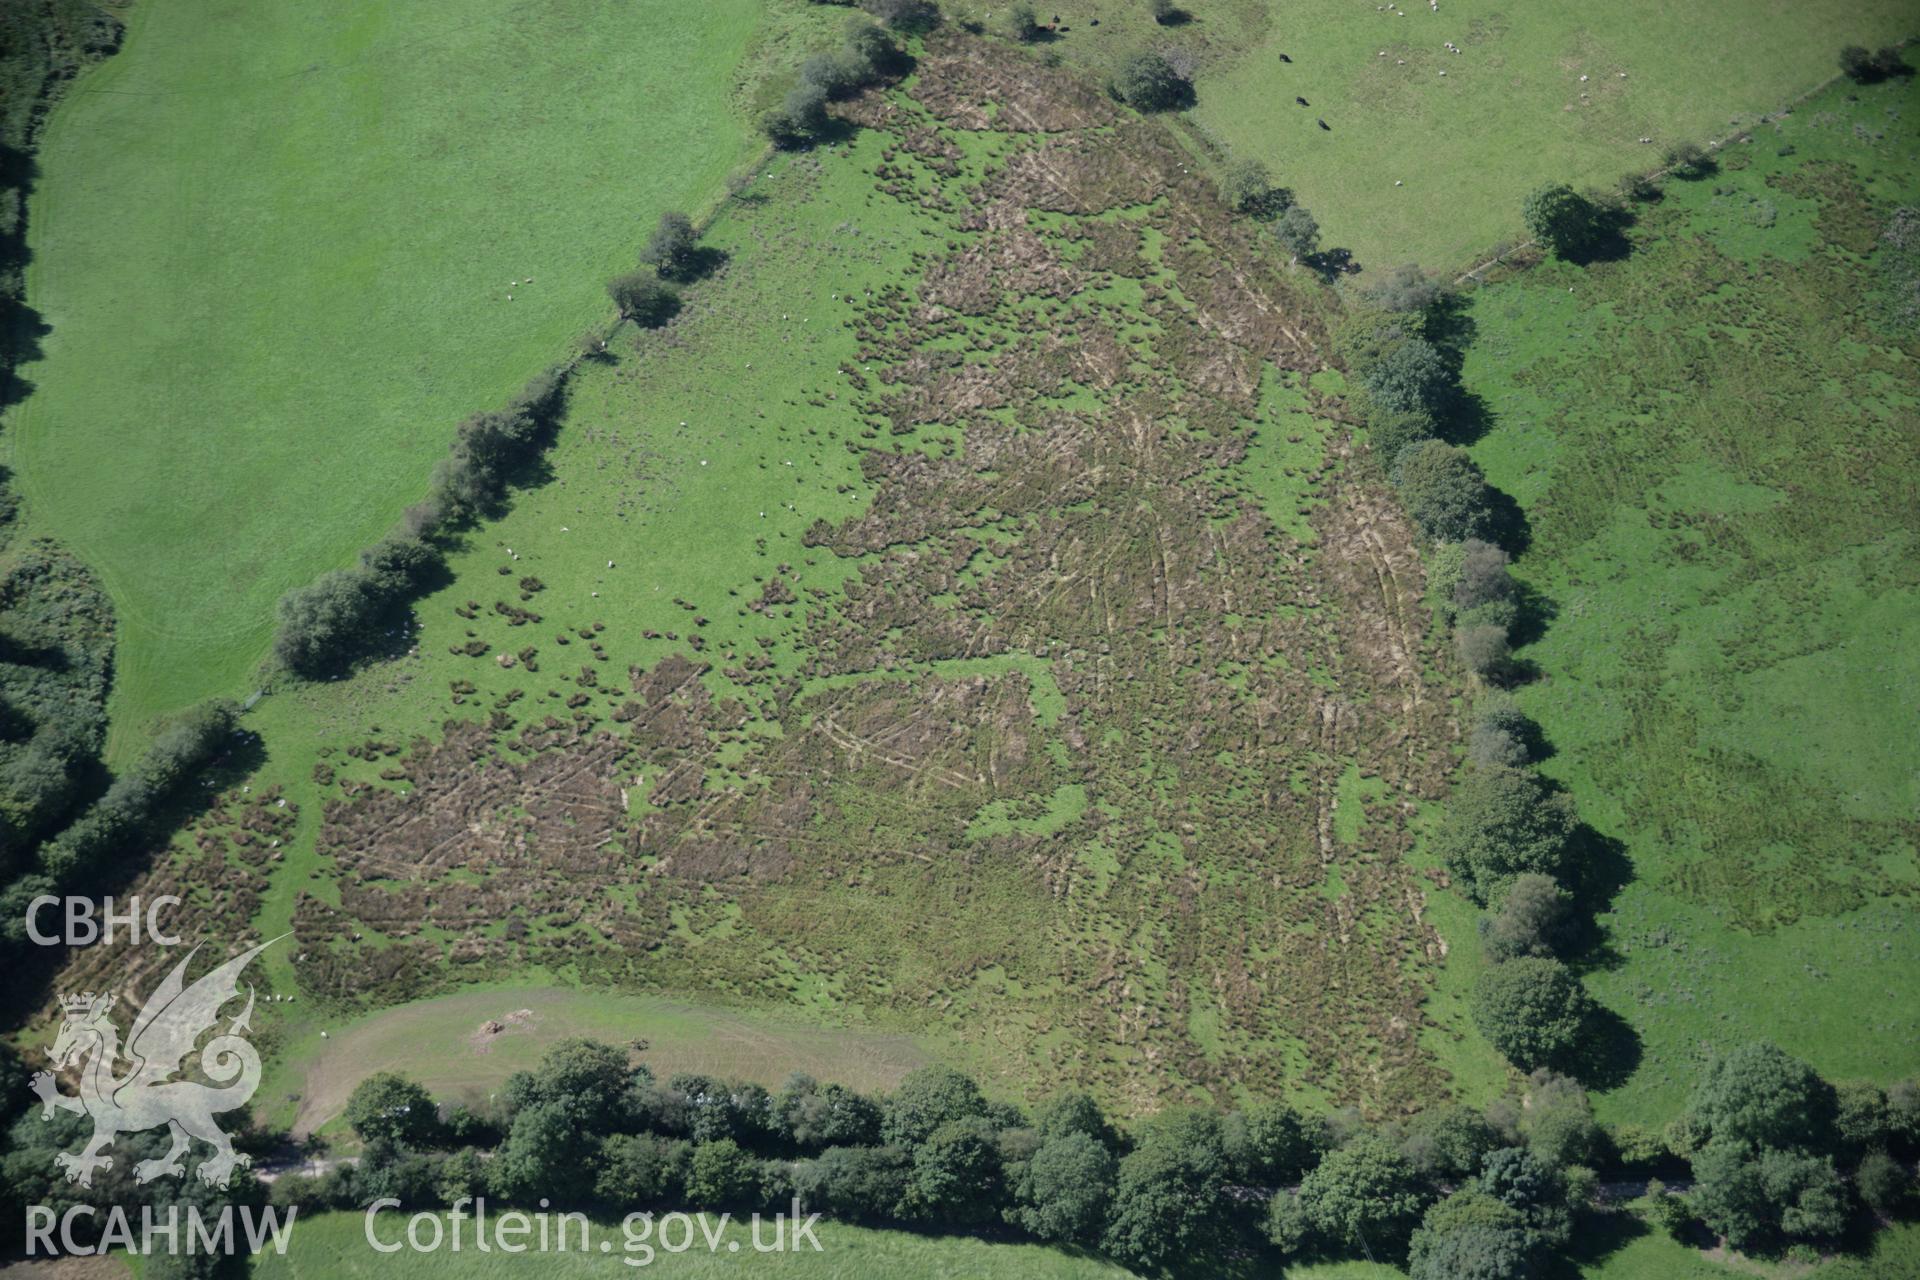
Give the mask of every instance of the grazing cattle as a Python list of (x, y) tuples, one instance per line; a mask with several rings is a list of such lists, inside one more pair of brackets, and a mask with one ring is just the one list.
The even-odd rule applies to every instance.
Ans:
[(1308, 101), (1303, 97), (1296, 96), (1296, 101), (1298, 104), (1304, 107), (1309, 105)]
[(1281, 53), (1278, 55), (1281, 62), (1289, 64), (1291, 63), (1291, 59), (1286, 53)]
[(1330, 125), (1322, 118), (1316, 120), (1320, 129), (1327, 131), (1331, 131)]

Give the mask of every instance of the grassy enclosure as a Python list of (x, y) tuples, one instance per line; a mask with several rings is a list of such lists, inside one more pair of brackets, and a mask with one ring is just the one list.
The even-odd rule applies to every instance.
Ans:
[[(1179, 129), (1264, 161), (1362, 262), (1463, 265), (1517, 229), (1520, 196), (1544, 179), (1607, 182), (1676, 142), (1725, 132), (1826, 78), (1835, 44), (1902, 36), (1895, 5), (1621, 7), (1602, 41), (1573, 6), (1204, 4), (1162, 28), (1137, 4), (1091, 4), (1044, 51), (1098, 72), (1147, 42), (1193, 49), (1200, 103), (1185, 121), (1144, 122), (1036, 58), (937, 36), (905, 86), (865, 98), (827, 147), (768, 161), (722, 205), (720, 179), (758, 149), (747, 116), (782, 80), (764, 74), (845, 16), (832, 6), (644, 3), (279, 13), (143, 4), (126, 55), (81, 85), (51, 132), (35, 227), (34, 297), (51, 327), (11, 434), (33, 521), (97, 567), (120, 612), (114, 715), (122, 756), (153, 715), (210, 693), (245, 692), (282, 590), (346, 561), (418, 494), (457, 417), (496, 404), (608, 310), (601, 289), (665, 207), (713, 208), (714, 267), (665, 329), (617, 334), (577, 368), (558, 439), (509, 508), (450, 548), (448, 584), (418, 601), (415, 651), (323, 685), (283, 681), (248, 714), (261, 756), (209, 794), (136, 890), (185, 896), (196, 936), (295, 935), (262, 961), (278, 1060), (261, 1105), (301, 1129), (323, 1128), (374, 1062), (454, 1096), (483, 1092), (560, 1033), (648, 1039), (656, 1066), (778, 1082), (791, 1068), (877, 1090), (929, 1055), (968, 1066), (1005, 1097), (1082, 1085), (1129, 1117), (1184, 1100), (1277, 1096), (1384, 1117), (1500, 1093), (1514, 1076), (1472, 1025), (1476, 918), (1419, 848), (1458, 754), (1461, 675), (1431, 621), (1413, 530), (1353, 441), (1324, 345), (1335, 302), (1217, 200)], [(1836, 1077), (1909, 1074), (1915, 1053), (1912, 821), (1916, 792), (1915, 343), (1887, 323), (1874, 238), (1920, 184), (1912, 86), (1827, 94), (1642, 211), (1625, 260), (1504, 275), (1471, 298), (1474, 455), (1533, 522), (1519, 573), (1540, 604), (1524, 702), (1558, 752), (1545, 764), (1631, 869), (1602, 921), (1612, 944), (1586, 979), (1638, 1043), (1599, 1105), (1606, 1119), (1664, 1123), (1712, 1047), (1766, 1036)], [(1116, 1274), (1079, 1258), (835, 1227), (848, 1251), (793, 1274)], [(358, 1220), (330, 1219), (263, 1273), (360, 1274)], [(1594, 1273), (1625, 1278), (1703, 1261), (1676, 1244), (1634, 1237)], [(123, 955), (101, 948), (64, 980), (122, 978)], [(1297, 1271), (1329, 1280), (1385, 1273), (1347, 1263)]]
[(682, 1071), (757, 1082), (775, 1089), (797, 1070), (868, 1092), (885, 1092), (928, 1057), (911, 1039), (840, 1027), (828, 1028), (613, 992), (513, 985), (491, 986), (398, 1006), (355, 1019), (321, 1019), (330, 1035), (318, 1040), (315, 1027), (304, 1027), (264, 1083), (255, 1104), (302, 1135), (331, 1125), (372, 1061), (419, 1081), (436, 1096), (478, 1105), (514, 1071), (532, 1068), (557, 1039), (580, 1035), (618, 1044), (645, 1042), (642, 1059), (661, 1080)]
[[(694, 1248), (677, 1256), (660, 1252), (639, 1273), (699, 1278), (770, 1273), (805, 1280), (854, 1280), (877, 1275), (915, 1280), (1123, 1280), (1134, 1273), (1099, 1259), (1023, 1243), (988, 1242), (964, 1236), (940, 1237), (822, 1222), (814, 1229), (823, 1250), (774, 1255), (753, 1253), (748, 1231), (734, 1224), (718, 1235), (720, 1252), (711, 1255), (697, 1230)], [(1605, 1258), (1579, 1266), (1578, 1274), (1591, 1280), (1881, 1280), (1913, 1275), (1920, 1262), (1920, 1231), (1907, 1224), (1882, 1233), (1870, 1258), (1832, 1260), (1816, 1265), (1714, 1259), (1623, 1217), (1603, 1223)], [(350, 1280), (387, 1275), (394, 1261), (366, 1245), (363, 1215), (336, 1213), (298, 1221), (285, 1256), (265, 1254), (254, 1265), (259, 1280)], [(403, 1255), (422, 1277), (519, 1275), (538, 1267), (541, 1274), (565, 1277), (607, 1275), (615, 1263), (597, 1253), (482, 1257), (473, 1253), (470, 1221), (465, 1252)], [(1288, 1265), (1286, 1275), (1294, 1280), (1393, 1280), (1406, 1274), (1396, 1267), (1357, 1261)], [(609, 1239), (614, 1259), (621, 1256), (622, 1238), (618, 1220), (595, 1220), (592, 1240)], [(395, 1213), (381, 1220), (378, 1230), (386, 1243), (403, 1237), (406, 1217)]]
[(266, 648), (278, 596), (352, 556), (418, 496), (458, 417), (497, 404), (608, 311), (601, 284), (631, 258), (661, 209), (704, 205), (759, 143), (734, 103), (736, 70), (762, 18), (755, 0), (716, 0), (691, 22), (681, 6), (655, 1), (568, 0), (534, 7), (498, 0), (451, 9), (352, 2), (292, 8), (184, 0), (132, 7), (126, 48), (76, 85), (49, 125), (34, 207), (30, 298), (51, 327), (24, 376), (35, 385), (9, 432), (37, 527), (62, 539), (99, 572), (116, 603), (121, 629), (114, 706), (117, 740), (136, 749), (149, 717), (214, 693), (236, 693)]
[[(660, 1274), (708, 1280), (715, 1277), (772, 1275), (802, 1280), (858, 1280), (879, 1275), (909, 1280), (1122, 1280), (1133, 1274), (1109, 1262), (1030, 1244), (994, 1243), (964, 1236), (936, 1237), (822, 1221), (813, 1228), (821, 1251), (755, 1253), (749, 1228), (735, 1222), (715, 1231), (719, 1247), (712, 1253), (696, 1228), (693, 1249), (677, 1254), (654, 1249), (651, 1262), (625, 1267), (621, 1222), (615, 1219), (594, 1222), (594, 1251), (579, 1252), (577, 1227), (573, 1230), (573, 1251), (515, 1256), (475, 1254), (469, 1222), (463, 1253), (404, 1254), (409, 1272), (425, 1278), (518, 1276), (534, 1272), (563, 1279), (616, 1274)], [(342, 1214), (299, 1220), (285, 1256), (265, 1254), (255, 1263), (254, 1274), (262, 1280), (351, 1280), (390, 1274), (396, 1257), (375, 1252), (367, 1245), (362, 1214)], [(380, 1222), (383, 1243), (405, 1236), (406, 1217)], [(601, 1239), (610, 1243), (611, 1258), (596, 1251)], [(769, 1225), (762, 1240), (773, 1236)]]
[(1187, 20), (1156, 27), (1143, 0), (1095, 0), (1057, 9), (1068, 29), (1047, 47), (1103, 74), (1141, 46), (1185, 50), (1198, 66), (1192, 121), (1236, 158), (1258, 158), (1320, 218), (1324, 244), (1350, 248), (1365, 267), (1416, 261), (1433, 269), (1466, 269), (1498, 242), (1522, 240), (1519, 207), (1527, 192), (1551, 180), (1611, 187), (1622, 172), (1655, 168), (1667, 145), (1724, 136), (1838, 74), (1835, 57), (1843, 44), (1878, 45), (1920, 35), (1911, 7), (1898, 0), (1712, 0), (1680, 6), (1649, 0), (1593, 5), (1570, 0), (1517, 4), (1496, 0), (1401, 0), (1306, 0), (1286, 4), (1196, 0), (1178, 6)]
[[(1477, 1093), (1501, 1084), (1459, 1001), (1420, 1013), (1444, 948), (1420, 909), (1408, 820), (1443, 772), (1450, 714), (1443, 657), (1431, 652), (1409, 530), (1322, 417), (1317, 305), (1304, 277), (1265, 257), (1157, 127), (1123, 119), (1071, 79), (977, 58), (960, 42), (930, 50), (918, 77), (843, 145), (777, 163), (707, 234), (726, 265), (690, 293), (681, 319), (582, 365), (546, 478), (451, 556), (452, 584), (419, 603), (418, 654), (341, 682), (277, 690), (249, 713), (268, 755), (249, 792), (225, 794), (177, 842), (147, 887), (185, 886), (208, 933), (245, 922), (298, 937), (263, 961), (278, 990), (382, 1005), (525, 970), (894, 1029), (954, 1044), (997, 1092), (1027, 1096), (1082, 1082), (1136, 1112), (1175, 1098), (1279, 1092), (1405, 1108), (1446, 1078), (1426, 1046), (1438, 1034)], [(967, 97), (976, 77), (1054, 125), (1047, 133), (998, 124)], [(1087, 148), (1123, 127), (1129, 167), (1103, 172)], [(1086, 566), (1057, 591), (1034, 591), (1057, 563)]]
[(1570, 785), (1585, 819), (1619, 843), (1633, 875), (1605, 919), (1612, 961), (1591, 976), (1595, 991), (1638, 1030), (1643, 1056), (1624, 1088), (1603, 1104), (1619, 1118), (1658, 1123), (1677, 1108), (1704, 1052), (1750, 1038), (1771, 1038), (1834, 1077), (1892, 1078), (1913, 1069), (1920, 1026), (1907, 993), (1920, 969), (1911, 915), (1915, 892), (1912, 821), (1920, 761), (1911, 727), (1920, 690), (1920, 580), (1916, 580), (1915, 474), (1920, 474), (1920, 368), (1912, 323), (1889, 315), (1896, 266), (1876, 243), (1895, 210), (1920, 192), (1920, 94), (1911, 83), (1831, 91), (1722, 156), (1717, 173), (1668, 184), (1664, 200), (1642, 209), (1628, 258), (1581, 269), (1549, 263), (1474, 292), (1467, 384), (1485, 410), (1485, 435), (1471, 446), (1492, 481), (1517, 498), (1531, 519), (1531, 546), (1517, 563), (1545, 622), (1541, 638), (1521, 654), (1540, 674), (1521, 694), (1557, 752), (1544, 768)]

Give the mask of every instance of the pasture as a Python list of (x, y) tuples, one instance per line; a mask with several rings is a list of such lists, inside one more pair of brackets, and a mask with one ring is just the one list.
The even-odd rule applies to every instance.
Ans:
[(481, 987), (348, 1019), (320, 1018), (320, 1025), (303, 1026), (265, 1078), (255, 1105), (300, 1136), (323, 1129), (337, 1118), (372, 1062), (419, 1081), (438, 1098), (480, 1103), (514, 1071), (531, 1069), (557, 1040), (578, 1035), (618, 1044), (646, 1043), (640, 1059), (662, 1080), (682, 1071), (753, 1081), (775, 1089), (796, 1071), (870, 1092), (885, 1092), (927, 1057), (912, 1040), (847, 1028), (828, 1028), (621, 993), (513, 985)]
[(1466, 386), (1485, 409), (1485, 435), (1471, 446), (1492, 481), (1516, 498), (1531, 518), (1531, 542), (1516, 570), (1538, 599), (1543, 632), (1519, 653), (1539, 674), (1520, 694), (1557, 752), (1543, 767), (1570, 787), (1584, 819), (1618, 843), (1633, 875), (1603, 918), (1609, 959), (1589, 976), (1592, 989), (1639, 1033), (1640, 1062), (1600, 1108), (1609, 1118), (1658, 1124), (1676, 1111), (1702, 1057), (1714, 1047), (1767, 1037), (1834, 1078), (1910, 1075), (1920, 1051), (1920, 1019), (1909, 996), (1920, 969), (1912, 909), (1919, 887), (1911, 818), (1920, 799), (1920, 749), (1911, 730), (1920, 695), (1920, 593), (1913, 477), (1920, 469), (1920, 352), (1913, 332), (1886, 320), (1887, 260), (1874, 249), (1886, 219), (1920, 187), (1920, 91), (1910, 84), (1834, 90), (1722, 155), (1718, 173), (1668, 184), (1664, 200), (1642, 208), (1629, 257), (1583, 269), (1550, 263), (1474, 291)]
[[(964, 1236), (936, 1237), (822, 1221), (812, 1229), (821, 1250), (755, 1253), (749, 1228), (735, 1221), (716, 1231), (717, 1248), (712, 1253), (696, 1227), (693, 1249), (673, 1254), (643, 1240), (629, 1247), (619, 1219), (594, 1220), (587, 1252), (579, 1249), (578, 1227), (572, 1228), (571, 1250), (513, 1255), (475, 1253), (470, 1222), (462, 1252), (378, 1254), (367, 1243), (362, 1214), (330, 1214), (298, 1220), (285, 1255), (262, 1254), (252, 1270), (257, 1280), (352, 1280), (387, 1276), (400, 1264), (424, 1280), (451, 1277), (483, 1279), (533, 1274), (565, 1280), (621, 1274), (664, 1275), (708, 1280), (715, 1277), (772, 1275), (800, 1280), (858, 1280), (878, 1276), (917, 1280), (1120, 1280), (1133, 1274), (1109, 1262), (1031, 1244), (990, 1242)], [(404, 1236), (407, 1218), (398, 1215), (377, 1225), (383, 1244)], [(771, 1241), (772, 1227), (763, 1225), (763, 1242)]]
[[(1451, 714), (1427, 630), (1410, 536), (1381, 491), (1345, 468), (1342, 437), (1318, 419), (1313, 294), (1254, 248), (1156, 127), (1128, 124), (1138, 169), (1113, 188), (1093, 168), (1073, 169), (1084, 207), (1040, 208), (1020, 235), (972, 224), (975, 200), (1012, 217), (1032, 167), (1082, 143), (992, 127), (954, 89), (977, 75), (1016, 91), (1005, 70), (947, 51), (884, 105), (895, 117), (828, 150), (772, 164), (707, 234), (727, 260), (665, 331), (617, 335), (611, 356), (582, 365), (547, 476), (453, 554), (451, 586), (419, 602), (415, 654), (324, 686), (280, 686), (248, 714), (267, 755), (249, 794), (224, 796), (179, 840), (148, 888), (183, 888), (210, 936), (242, 922), (297, 938), (262, 961), (276, 990), (379, 1006), (527, 971), (926, 1037), (1010, 1096), (1081, 1082), (1135, 1112), (1184, 1096), (1276, 1093), (1406, 1106), (1446, 1080), (1434, 1042), (1477, 1095), (1501, 1082), (1459, 1001), (1419, 1013), (1443, 950), (1402, 857), (1417, 800), (1437, 794)], [(1037, 77), (1030, 107), (1091, 125), (1109, 108), (1062, 77)], [(1033, 592), (1053, 557), (1093, 573), (1076, 591)], [(1269, 776), (1249, 734), (1285, 740), (1286, 769)], [(914, 296), (950, 298), (938, 322), (907, 322)], [(1348, 711), (1319, 710), (1334, 688), (1368, 692)], [(1224, 348), (1198, 337), (1202, 323), (1249, 335)], [(277, 845), (250, 834), (268, 795)], [(1211, 278), (1219, 259), (1241, 262), (1241, 285)], [(1163, 427), (1128, 406), (1165, 405)], [(1284, 377), (1245, 351), (1275, 351)]]
[(150, 717), (213, 694), (244, 696), (283, 592), (347, 561), (417, 499), (458, 418), (498, 404), (608, 312), (602, 282), (627, 266), (660, 210), (709, 205), (727, 173), (761, 146), (736, 104), (735, 71), (764, 22), (757, 0), (714, 0), (696, 21), (663, 0), (568, 0), (536, 6), (493, 0), (448, 9), (354, 1), (295, 7), (185, 0), (132, 7), (125, 49), (75, 85), (49, 124), (34, 207), (29, 297), (50, 326), (9, 433), (36, 529), (64, 540), (101, 575), (119, 614), (114, 754), (137, 752)]
[(1843, 44), (1878, 45), (1920, 35), (1911, 6), (1896, 0), (1710, 0), (1686, 5), (1627, 0), (1596, 7), (1577, 0), (1437, 0), (1307, 0), (1284, 4), (1190, 0), (1188, 22), (1157, 28), (1139, 0), (1096, 0), (1057, 10), (1071, 29), (1048, 47), (1103, 74), (1140, 47), (1184, 49), (1198, 65), (1192, 125), (1234, 156), (1258, 158), (1317, 215), (1324, 245), (1350, 248), (1361, 264), (1380, 268), (1414, 260), (1434, 270), (1465, 270), (1499, 242), (1521, 240), (1520, 203), (1534, 187), (1553, 180), (1609, 187), (1625, 172), (1652, 170), (1669, 144), (1716, 138), (1788, 103), (1836, 74), (1836, 55)]
[[(710, 1254), (696, 1230), (695, 1247), (679, 1255), (658, 1251), (640, 1273), (700, 1278), (772, 1273), (807, 1280), (846, 1280), (881, 1275), (909, 1280), (1095, 1280), (1120, 1280), (1134, 1273), (1099, 1259), (1026, 1243), (988, 1242), (964, 1236), (941, 1237), (823, 1222), (815, 1228), (822, 1252), (755, 1254), (747, 1229), (731, 1223), (719, 1237), (719, 1252)], [(1909, 1225), (1880, 1232), (1870, 1258), (1835, 1258), (1815, 1265), (1718, 1259), (1680, 1245), (1627, 1218), (1612, 1221), (1626, 1230), (1614, 1233), (1604, 1218), (1593, 1245), (1605, 1255), (1582, 1263), (1577, 1274), (1589, 1280), (1867, 1280), (1916, 1274), (1920, 1233)], [(338, 1213), (299, 1219), (285, 1255), (263, 1254), (253, 1266), (258, 1280), (353, 1280), (387, 1275), (394, 1266), (393, 1256), (375, 1253), (366, 1243), (362, 1215)], [(406, 1265), (423, 1276), (510, 1276), (532, 1271), (564, 1277), (609, 1275), (615, 1262), (597, 1252), (600, 1239), (609, 1241), (612, 1260), (626, 1255), (619, 1221), (594, 1220), (590, 1250), (512, 1257), (473, 1253), (470, 1232), (463, 1253), (405, 1254)], [(1406, 1274), (1397, 1268), (1356, 1261), (1288, 1266), (1289, 1280), (1393, 1280)], [(384, 1243), (400, 1238), (406, 1219), (395, 1213), (377, 1225)]]

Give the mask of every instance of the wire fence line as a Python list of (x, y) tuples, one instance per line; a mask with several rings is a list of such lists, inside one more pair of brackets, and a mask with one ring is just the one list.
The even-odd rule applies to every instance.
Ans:
[[(1742, 128), (1721, 138), (1708, 140), (1705, 145), (1708, 150), (1718, 150), (1735, 142), (1750, 141), (1756, 128), (1775, 123), (1791, 114), (1797, 107), (1833, 86), (1846, 77), (1841, 73), (1830, 77), (1792, 99), (1783, 107), (1760, 116), (1753, 125)], [(1520, 251), (1538, 246), (1539, 240), (1531, 238), (1514, 245), (1457, 277), (1452, 283), (1457, 287), (1477, 278), (1481, 273), (1504, 262)], [(1666, 165), (1641, 176), (1647, 181), (1655, 181), (1670, 175), (1680, 165)]]

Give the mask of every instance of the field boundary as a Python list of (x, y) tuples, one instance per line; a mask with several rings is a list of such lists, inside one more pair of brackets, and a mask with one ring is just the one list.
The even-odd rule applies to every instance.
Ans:
[[(1705, 145), (1709, 150), (1717, 151), (1736, 143), (1751, 141), (1757, 128), (1783, 119), (1804, 103), (1824, 92), (1846, 77), (1845, 73), (1836, 73), (1812, 88), (1793, 98), (1784, 106), (1763, 114), (1752, 124), (1718, 139), (1709, 139)], [(1472, 268), (1453, 280), (1455, 288), (1471, 280), (1478, 282), (1481, 273), (1506, 261), (1522, 250), (1539, 246), (1536, 238), (1529, 237), (1506, 251)], [(1666, 165), (1640, 176), (1650, 181), (1669, 176), (1676, 166)], [(1902, 50), (1912, 47), (1914, 41), (1910, 39), (1901, 43)]]

